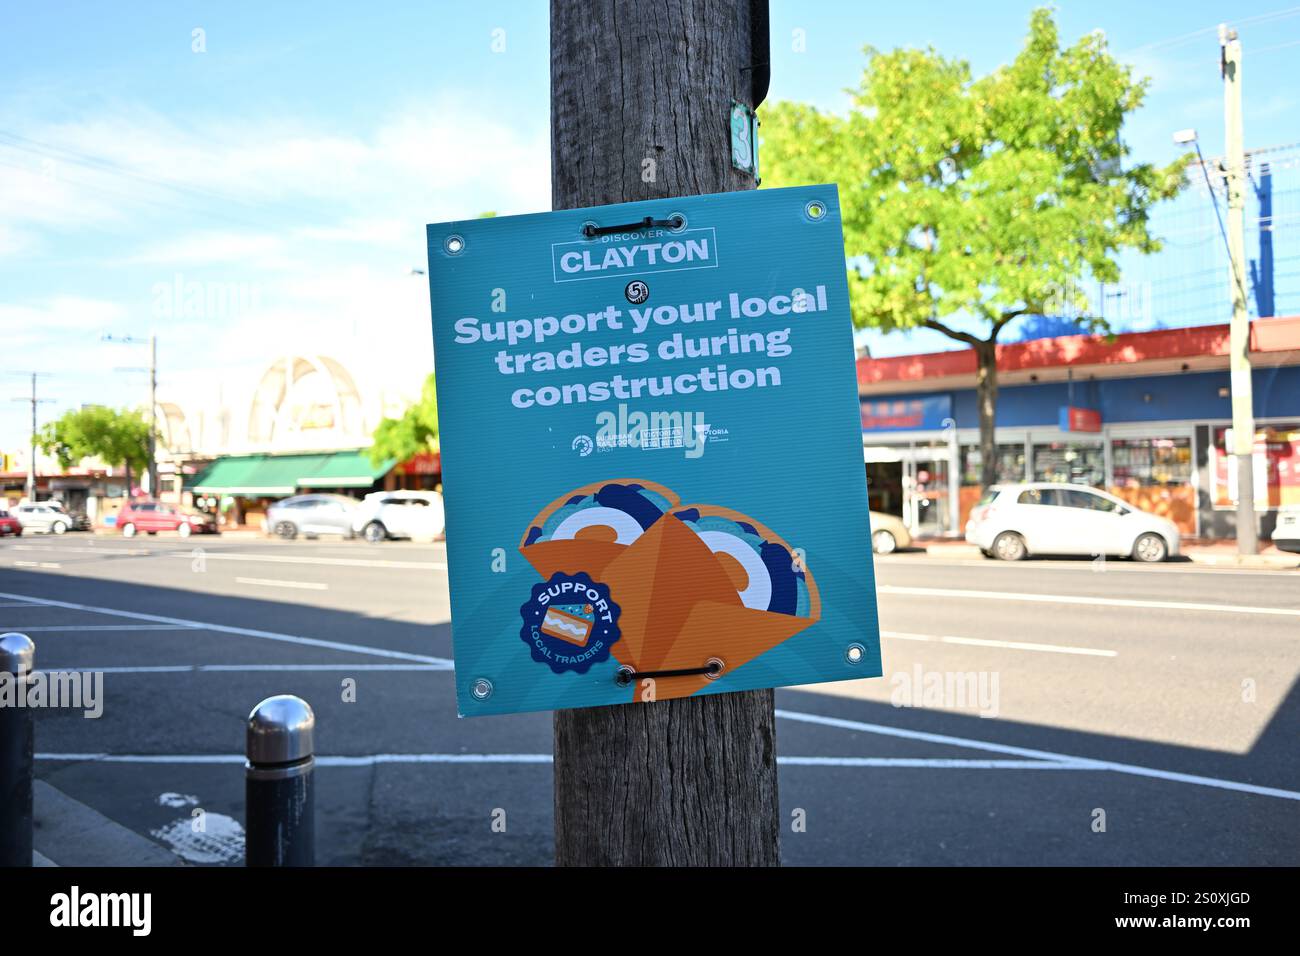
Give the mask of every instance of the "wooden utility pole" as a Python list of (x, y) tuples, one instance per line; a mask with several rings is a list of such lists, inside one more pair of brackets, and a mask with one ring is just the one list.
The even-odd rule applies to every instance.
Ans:
[[(553, 209), (559, 209), (756, 188), (754, 178), (732, 167), (729, 116), (732, 100), (753, 107), (765, 92), (768, 63), (766, 4), (742, 0), (660, 0), (654, 4), (619, 0), (552, 0), (550, 21), (552, 173)], [(765, 690), (557, 712), (554, 720), (555, 844), (559, 865), (779, 865), (779, 817), (772, 690)]]

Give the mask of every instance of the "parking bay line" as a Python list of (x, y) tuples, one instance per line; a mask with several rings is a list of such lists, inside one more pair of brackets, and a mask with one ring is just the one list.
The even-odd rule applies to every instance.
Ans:
[(448, 659), (387, 649), (240, 627), (101, 607), (4, 592), (0, 592), (0, 598), (33, 602), (42, 605), (162, 624), (181, 625), (183, 629), (195, 629), (333, 650), (428, 664), (451, 664)]
[(1111, 650), (1060, 645), (972, 638), (947, 635), (928, 635), (888, 631), (881, 631), (882, 638), (927, 642), (937, 642), (963, 645), (980, 646), (1029, 651), (1034, 651), (1105, 657), (1117, 657), (1119, 652)]
[(440, 663), (360, 664), (211, 664), (149, 665), (127, 666), (81, 666), (60, 668), (63, 672), (74, 671), (86, 673), (125, 674), (194, 673), (315, 672), (441, 672), (453, 670), (452, 661)]
[(837, 728), (977, 750), (1013, 756), (1068, 764), (1077, 769), (1088, 769), (1113, 772), (1291, 800), (1300, 802), (1300, 792), (1129, 764), (1063, 754), (990, 742), (831, 717), (822, 715), (777, 709), (774, 714), (779, 718)]
[(1063, 595), (904, 586), (894, 585), (879, 585), (877, 589), (879, 593), (952, 597), (977, 599), (1067, 604), (1129, 608), (1137, 608), (1300, 617), (1300, 609), (1216, 604), (1111, 598), (1077, 595)]
[[(777, 764), (785, 766), (819, 766), (942, 769), (1084, 770), (1092, 767), (1068, 762), (982, 759), (777, 756)], [(552, 764), (554, 758), (549, 754), (505, 753), (390, 753), (365, 755), (318, 755), (315, 759), (316, 766), (335, 767), (367, 767), (382, 764)], [(233, 754), (108, 754), (84, 753), (36, 753), (35, 759), (50, 761), (89, 761), (131, 764), (244, 764), (245, 756)]]

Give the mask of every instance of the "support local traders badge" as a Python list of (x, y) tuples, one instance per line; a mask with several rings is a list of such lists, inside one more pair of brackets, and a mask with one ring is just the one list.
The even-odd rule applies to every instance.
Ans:
[(612, 645), (619, 639), (618, 619), (621, 609), (610, 600), (609, 587), (580, 572), (572, 575), (557, 571), (547, 582), (534, 585), (530, 599), (520, 609), (524, 624), (520, 632), (521, 639), (529, 646), (534, 660), (546, 664), (557, 674), (572, 670), (582, 675), (593, 665), (609, 659)]

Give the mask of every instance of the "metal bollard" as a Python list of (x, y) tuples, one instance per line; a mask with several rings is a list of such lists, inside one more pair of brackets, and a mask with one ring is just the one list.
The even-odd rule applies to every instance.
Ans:
[(278, 695), (265, 699), (252, 710), (247, 721), (246, 750), (245, 858), (247, 867), (314, 866), (314, 712), (305, 701), (293, 695)]
[(0, 635), (0, 678), (7, 686), (0, 688), (0, 867), (31, 867), (33, 860), (33, 810), (34, 712), (25, 704), (34, 663), (34, 644), (26, 635), (11, 632)]

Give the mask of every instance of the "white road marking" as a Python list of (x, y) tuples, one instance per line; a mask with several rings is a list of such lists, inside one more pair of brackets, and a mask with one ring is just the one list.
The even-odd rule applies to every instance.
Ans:
[(149, 622), (175, 625), (214, 632), (361, 654), (429, 664), (451, 664), (447, 659), (363, 645), (332, 641), (266, 631), (144, 613), (120, 610), (4, 592), (0, 592), (0, 598), (29, 601), (43, 605)]
[(888, 631), (882, 631), (880, 636), (890, 639), (982, 646), (1020, 650), (1070, 654), (1089, 656), (1112, 657), (1118, 656), (1117, 651), (1072, 646), (972, 638), (947, 635), (928, 635)]
[(329, 584), (319, 582), (306, 582), (272, 579), (245, 577), (235, 577), (236, 583), (261, 586), (311, 590), (328, 590)]
[(61, 564), (54, 562), (42, 562), (19, 560), (15, 560), (13, 563), (15, 567), (41, 568), (48, 569), (57, 569), (61, 568)]
[(198, 629), (187, 625), (172, 624), (164, 625), (71, 625), (49, 626), (22, 626), (23, 632), (78, 632), (85, 631), (89, 632), (108, 631), (154, 631), (177, 630), (194, 630)]
[[(440, 562), (412, 561), (398, 561), (383, 559), (334, 558), (314, 556), (268, 555), (242, 552), (218, 552), (205, 550), (203, 556), (206, 560), (245, 561), (256, 561), (295, 564), (340, 566), (345, 567), (400, 568), (420, 570), (447, 570), (447, 564)], [(191, 559), (195, 556), (190, 551), (166, 553), (171, 557)]]
[(232, 673), (275, 672), (441, 672), (454, 670), (451, 661), (429, 664), (211, 664), (115, 666), (85, 666), (62, 668), (70, 671), (124, 674), (181, 673), (227, 672)]
[(205, 560), (265, 562), (311, 565), (429, 570), (447, 570), (446, 562), (422, 561), (405, 561), (377, 558), (351, 558), (329, 557), (317, 554), (307, 555), (279, 555), (250, 552), (233, 552), (212, 550), (200, 541), (189, 539), (195, 542), (192, 547), (177, 551), (172, 544), (165, 550), (63, 546), (53, 542), (41, 547), (16, 544), (15, 549), (34, 551), (56, 551), (63, 553), (172, 557), (192, 560), (196, 549), (202, 550)]
[(1087, 571), (1092, 574), (1124, 572), (1142, 574), (1206, 574), (1223, 575), (1238, 574), (1256, 576), (1285, 576), (1296, 578), (1300, 573), (1297, 569), (1278, 569), (1223, 567), (1218, 565), (1194, 562), (1178, 565), (1134, 563), (1117, 558), (1108, 558), (1104, 564), (1104, 572), (1096, 571), (1095, 559), (1051, 562), (1039, 561), (1033, 563), (994, 561), (981, 558), (935, 558), (904, 554), (874, 555), (875, 562), (904, 566), (910, 563), (915, 567), (941, 566), (946, 567), (980, 567), (992, 570), (1045, 571)]
[(1300, 792), (1122, 763), (1018, 747), (990, 742), (811, 714), (777, 709), (776, 716), (784, 719), (881, 735), (928, 742), (1073, 765), (1078, 769), (1102, 770), (1284, 799), (1300, 801)]
[(1095, 596), (1046, 594), (959, 589), (881, 585), (876, 589), (882, 593), (907, 594), (993, 600), (1152, 609), (1300, 617), (1300, 609), (1200, 603), (1110, 598)]
[[(789, 766), (823, 766), (938, 769), (1077, 770), (1096, 769), (1087, 765), (1064, 762), (931, 758), (869, 758), (801, 756), (778, 756), (777, 764)], [(365, 767), (380, 764), (549, 764), (554, 761), (551, 754), (496, 753), (486, 754), (439, 753), (390, 753), (366, 755), (318, 755), (315, 759), (318, 766), (345, 767)], [(122, 755), (67, 753), (36, 753), (36, 759), (54, 761), (95, 761), (111, 763), (186, 764), (243, 763), (245, 759), (242, 755)]]
[(13, 608), (36, 607), (41, 606), (32, 603), (18, 602), (8, 602), (4, 603), (0, 603), (0, 608)]

